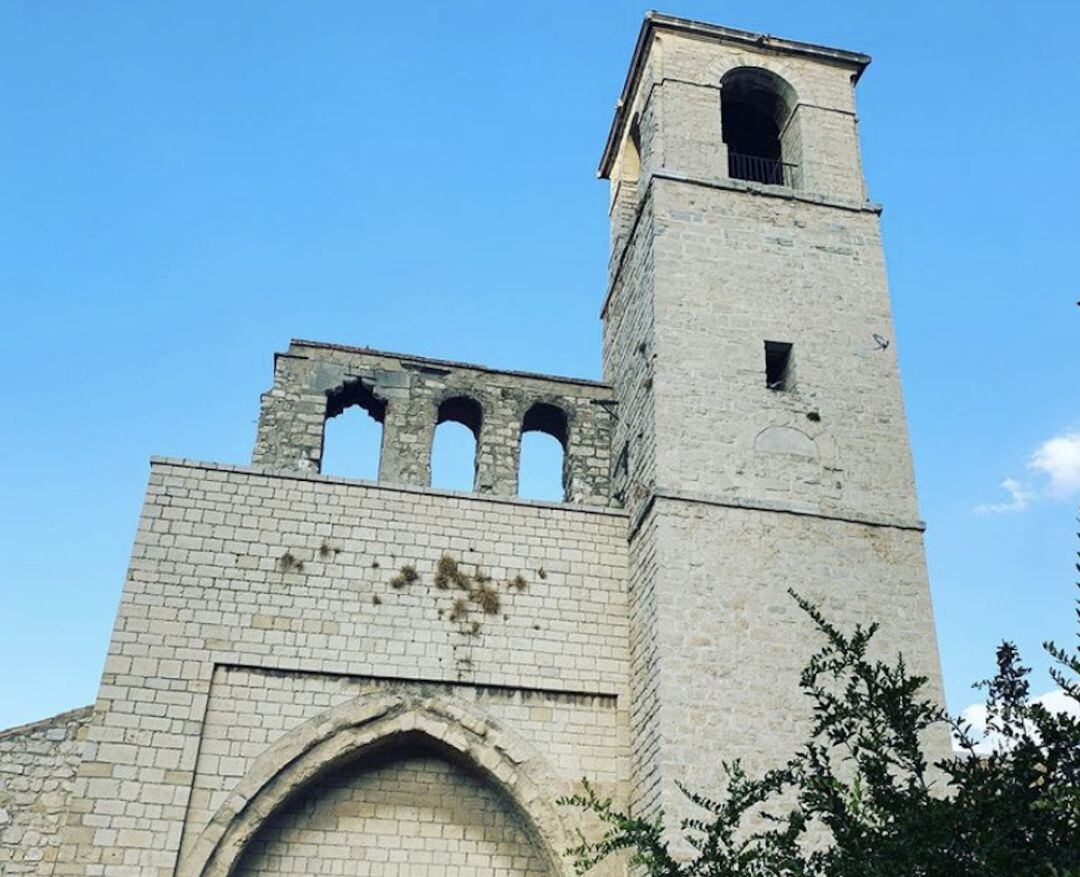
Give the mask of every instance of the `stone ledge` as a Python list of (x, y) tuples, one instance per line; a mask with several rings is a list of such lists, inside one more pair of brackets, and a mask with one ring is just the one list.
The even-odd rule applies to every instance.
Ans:
[(769, 197), (862, 213), (881, 214), (884, 208), (881, 204), (870, 201), (852, 201), (821, 194), (817, 194), (787, 187), (725, 177), (701, 177), (661, 168), (651, 174), (650, 179), (661, 179)]
[(890, 516), (880, 516), (864, 515), (856, 512), (830, 511), (810, 506), (767, 500), (755, 500), (736, 497), (723, 497), (658, 488), (653, 490), (634, 514), (630, 525), (629, 540), (633, 539), (658, 499), (736, 509), (778, 513), (829, 520), (865, 526), (889, 528), (924, 532), (926, 528), (924, 521)]
[(399, 484), (389, 484), (360, 479), (291, 470), (281, 470), (193, 460), (182, 458), (162, 456), (151, 456), (150, 467), (170, 467), (227, 473), (272, 479), (278, 479), (361, 487), (369, 490), (437, 497), (493, 504), (553, 510), (591, 515), (627, 518), (627, 510), (573, 503), (527, 499)]
[(625, 699), (628, 694), (607, 688), (569, 688), (476, 681), (418, 675), (407, 676), (379, 675), (320, 669), (307, 669), (293, 665), (214, 659), (214, 669), (236, 670), (285, 678), (304, 677), (322, 677), (330, 679), (346, 679), (359, 682), (369, 683), (375, 687), (390, 689), (403, 686), (444, 688), (450, 690), (466, 690), (507, 695), (518, 694), (572, 702), (592, 701), (601, 700), (611, 708), (617, 707), (620, 698)]

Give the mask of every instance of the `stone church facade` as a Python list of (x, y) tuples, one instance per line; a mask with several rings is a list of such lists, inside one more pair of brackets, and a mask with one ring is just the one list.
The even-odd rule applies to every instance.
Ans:
[[(858, 54), (650, 13), (643, 24), (599, 169), (611, 185), (611, 273), (602, 305), (604, 381), (554, 377), (308, 341), (295, 341), (275, 358), (273, 386), (264, 396), (251, 466), (155, 458), (95, 706), (0, 734), (0, 871), (6, 875), (205, 877), (212, 875), (570, 875), (566, 852), (581, 816), (553, 803), (585, 777), (621, 801), (680, 812), (676, 780), (712, 792), (722, 786), (721, 760), (739, 757), (754, 771), (782, 760), (806, 726), (796, 674), (817, 641), (810, 623), (785, 592), (795, 586), (841, 624), (880, 618), (882, 648), (902, 653), (940, 695), (940, 676), (876, 206), (867, 200), (859, 154), (853, 87), (870, 59)], [(320, 475), (325, 422), (354, 405), (384, 424), (378, 483)], [(564, 502), (526, 501), (515, 496), (521, 434), (535, 430), (554, 436), (564, 448)], [(432, 431), (445, 420), (465, 424), (477, 438), (475, 488), (466, 494), (429, 487)], [(609, 862), (598, 873), (625, 874), (623, 863)]]

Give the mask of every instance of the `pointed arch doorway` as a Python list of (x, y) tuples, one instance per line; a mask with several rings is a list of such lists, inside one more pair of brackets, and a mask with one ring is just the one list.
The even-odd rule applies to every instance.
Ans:
[(449, 699), (385, 694), (359, 699), (306, 722), (264, 753), (207, 825), (178, 869), (178, 877), (292, 877), (302, 875), (364, 875), (368, 877), (424, 877), (435, 874), (466, 877), (567, 877), (572, 871), (562, 854), (570, 841), (551, 803), (561, 790), (539, 756), (491, 719)]

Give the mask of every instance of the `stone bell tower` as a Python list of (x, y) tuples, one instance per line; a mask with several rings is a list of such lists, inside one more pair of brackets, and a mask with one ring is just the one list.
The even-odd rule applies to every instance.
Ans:
[(600, 176), (611, 180), (611, 252), (609, 286), (603, 309), (605, 379), (613, 384), (619, 412), (612, 448), (616, 490), (630, 513), (631, 689), (632, 786), (639, 803), (679, 810), (675, 779), (707, 791), (723, 786), (722, 759), (741, 758), (752, 770), (780, 764), (800, 737), (807, 709), (796, 687), (797, 673), (818, 643), (811, 624), (786, 593), (789, 587), (816, 601), (839, 624), (881, 620), (880, 646), (931, 678), (932, 694), (940, 694), (940, 675), (883, 258), (878, 206), (867, 201), (860, 160), (853, 87), (869, 62), (868, 56), (649, 13), (642, 28), (600, 166)]

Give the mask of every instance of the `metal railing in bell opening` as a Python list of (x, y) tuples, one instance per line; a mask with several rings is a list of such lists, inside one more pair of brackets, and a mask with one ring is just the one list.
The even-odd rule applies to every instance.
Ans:
[(729, 177), (774, 185), (794, 187), (795, 179), (796, 165), (783, 162), (779, 160), (741, 154), (728, 150)]

